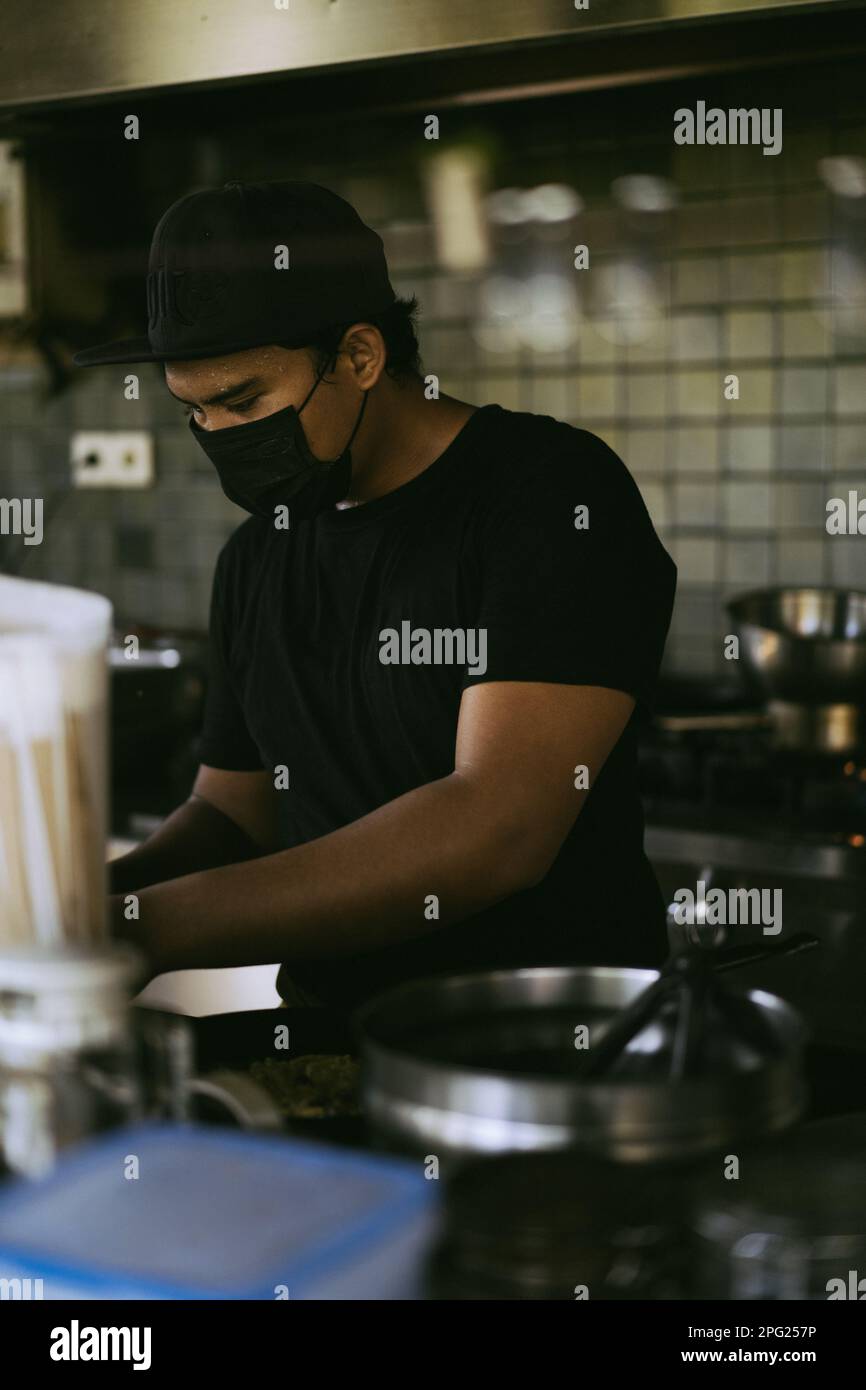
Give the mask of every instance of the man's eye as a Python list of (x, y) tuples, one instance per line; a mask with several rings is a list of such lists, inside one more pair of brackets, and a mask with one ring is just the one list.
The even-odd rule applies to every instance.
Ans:
[[(227, 406), (227, 409), (236, 414), (246, 414), (251, 410), (261, 396), (257, 395), (242, 402), (234, 403)], [(186, 418), (198, 413), (198, 407), (191, 405), (185, 405), (183, 408), (183, 413)]]

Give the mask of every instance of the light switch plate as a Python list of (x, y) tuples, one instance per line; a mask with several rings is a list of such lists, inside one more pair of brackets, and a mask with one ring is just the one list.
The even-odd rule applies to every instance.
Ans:
[(149, 431), (74, 432), (71, 439), (72, 485), (79, 488), (148, 488), (154, 484), (153, 440)]

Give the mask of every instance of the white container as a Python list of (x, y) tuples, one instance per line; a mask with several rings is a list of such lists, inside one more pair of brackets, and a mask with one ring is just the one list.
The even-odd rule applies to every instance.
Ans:
[(105, 937), (105, 850), (107, 815), (107, 649), (113, 609), (102, 596), (59, 586), (0, 576), (0, 945), (94, 941)]

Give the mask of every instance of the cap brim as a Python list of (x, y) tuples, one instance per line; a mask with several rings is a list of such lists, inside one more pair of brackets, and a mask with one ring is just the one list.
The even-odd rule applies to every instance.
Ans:
[[(264, 338), (258, 336), (251, 342), (247, 339), (197, 348), (189, 347), (179, 347), (170, 352), (154, 352), (147, 337), (124, 339), (81, 350), (73, 355), (73, 365), (81, 367), (112, 364), (198, 360), (222, 356), (256, 347), (262, 347), (276, 341), (272, 335)], [(302, 334), (299, 339), (298, 346), (304, 346), (309, 340), (309, 334)]]
[(76, 352), (72, 359), (74, 365), (82, 367), (89, 366), (150, 361), (154, 362), (162, 360), (153, 350), (147, 337), (135, 337), (102, 344)]

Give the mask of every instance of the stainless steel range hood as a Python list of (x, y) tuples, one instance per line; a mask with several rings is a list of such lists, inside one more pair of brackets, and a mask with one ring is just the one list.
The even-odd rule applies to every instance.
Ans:
[(576, 8), (577, 0), (270, 0), (252, 9), (233, 0), (144, 0), (118, 5), (116, 0), (69, 0), (48, 6), (45, 0), (4, 0), (0, 60), (0, 107), (22, 107), (226, 83), (417, 57), (580, 41), (581, 37), (661, 27), (680, 29), (691, 24), (775, 15), (784, 29), (783, 15), (846, 9), (845, 0), (581, 0), (587, 8)]

